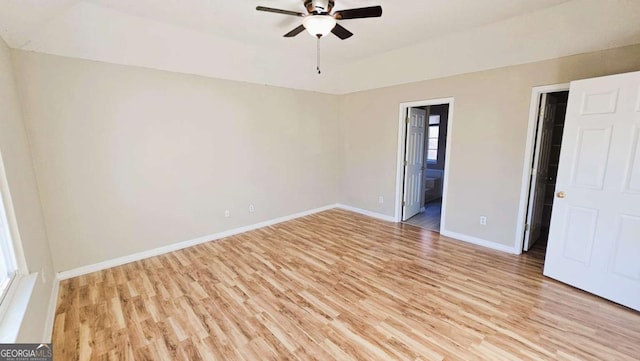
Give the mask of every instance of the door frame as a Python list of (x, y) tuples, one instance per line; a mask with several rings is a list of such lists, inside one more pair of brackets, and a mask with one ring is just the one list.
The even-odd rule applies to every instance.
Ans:
[(449, 181), (450, 158), (451, 148), (452, 127), (454, 115), (454, 97), (443, 98), (417, 101), (407, 102), (400, 102), (399, 107), (398, 134), (397, 167), (396, 184), (395, 209), (394, 218), (396, 222), (402, 222), (402, 208), (404, 175), (404, 164), (406, 136), (406, 125), (405, 121), (408, 108), (448, 104), (449, 108), (446, 142), (444, 171), (442, 202), (440, 228), (440, 233), (446, 230), (445, 226), (448, 185)]
[(542, 94), (566, 91), (570, 90), (570, 83), (562, 83), (550, 85), (533, 87), (532, 91), (525, 149), (524, 163), (523, 168), (520, 199), (516, 229), (514, 254), (522, 254), (523, 250), (525, 234), (525, 228), (527, 217), (528, 202), (530, 198), (530, 193), (531, 189), (530, 184), (532, 172), (532, 166), (535, 153), (540, 150), (536, 148), (536, 131), (541, 121), (538, 116), (540, 104), (540, 99)]

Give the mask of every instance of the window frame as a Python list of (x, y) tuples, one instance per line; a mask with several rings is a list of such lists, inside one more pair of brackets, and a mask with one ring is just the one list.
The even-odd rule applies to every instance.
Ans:
[[(428, 117), (426, 147), (426, 157), (427, 163), (432, 164), (437, 164), (439, 161), (439, 152), (440, 132), (441, 118), (439, 114), (430, 114)], [(431, 137), (431, 130), (430, 132), (431, 127), (438, 127), (438, 137)], [(437, 145), (435, 149), (430, 148), (430, 140), (436, 139)], [(429, 159), (429, 152), (434, 150), (436, 151), (436, 159)], [(432, 122), (432, 117), (437, 118), (437, 121)]]
[(16, 278), (19, 269), (15, 249), (7, 215), (3, 192), (0, 192), (0, 305), (4, 302), (10, 288)]
[(20, 279), (29, 273), (24, 255), (13, 204), (6, 174), (4, 162), (1, 151), (0, 153), (0, 247), (5, 248), (10, 252), (9, 256), (5, 257), (3, 248), (1, 251), (0, 257), (11, 260), (13, 265), (14, 270), (8, 279), (6, 286), (0, 292), (0, 321), (4, 319), (14, 297), (13, 297), (20, 283)]

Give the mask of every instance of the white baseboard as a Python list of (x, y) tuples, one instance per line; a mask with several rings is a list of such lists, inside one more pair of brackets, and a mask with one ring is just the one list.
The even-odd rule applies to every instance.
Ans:
[(440, 233), (441, 235), (458, 240), (477, 245), (496, 250), (512, 254), (514, 254), (514, 250), (513, 246), (509, 246), (478, 238), (458, 233), (453, 232), (446, 230), (441, 230)]
[(394, 217), (393, 216), (389, 216), (379, 213), (363, 209), (342, 204), (338, 204), (337, 203), (336, 208), (342, 209), (350, 211), (371, 217), (390, 222), (396, 222)]
[(42, 340), (43, 343), (51, 343), (52, 334), (54, 325), (55, 315), (56, 310), (57, 306), (57, 302), (60, 280), (56, 277), (53, 281), (53, 286), (50, 297), (49, 304), (49, 308), (45, 322), (43, 335)]
[[(48, 315), (47, 326), (53, 327), (53, 316), (55, 316), (55, 303), (57, 299), (58, 285), (59, 281), (95, 272), (156, 256), (168, 253), (204, 243), (265, 227), (335, 208), (343, 209), (374, 218), (390, 222), (396, 222), (394, 217), (363, 209), (342, 204), (333, 204), (322, 207), (301, 212), (246, 226), (233, 229), (153, 249), (93, 264), (84, 266), (61, 272), (57, 274), (57, 281), (52, 294), (53, 309), (52, 314)], [(493, 249), (509, 253), (515, 253), (513, 247), (453, 232), (442, 230), (441, 235)]]
[(125, 256), (61, 272), (57, 275), (58, 280), (63, 280), (99, 271), (156, 256), (172, 252), (200, 244), (219, 239), (228, 237), (253, 230), (295, 219), (331, 209), (336, 208), (335, 204), (322, 207), (293, 214), (254, 224), (233, 229), (205, 236), (190, 240), (172, 244), (145, 251), (140, 252)]

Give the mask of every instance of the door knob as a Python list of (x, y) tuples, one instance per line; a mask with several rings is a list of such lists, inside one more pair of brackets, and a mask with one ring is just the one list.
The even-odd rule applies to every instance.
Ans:
[(565, 198), (566, 196), (565, 192), (559, 191), (561, 192), (557, 192), (556, 195), (557, 198)]

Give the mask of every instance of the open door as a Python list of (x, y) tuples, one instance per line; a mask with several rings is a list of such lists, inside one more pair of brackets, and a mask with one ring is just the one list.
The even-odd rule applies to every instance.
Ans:
[(424, 146), (426, 123), (426, 111), (418, 108), (410, 108), (408, 110), (404, 165), (404, 189), (402, 213), (402, 220), (405, 221), (420, 212), (422, 205), (422, 174), (424, 166)]
[(551, 144), (557, 105), (557, 99), (547, 94), (542, 94), (540, 108), (534, 160), (532, 169), (531, 182), (531, 189), (528, 208), (524, 244), (524, 251), (530, 250), (541, 235), (544, 202), (548, 177), (548, 168), (549, 158), (551, 151)]
[(573, 82), (571, 84), (557, 179), (544, 272), (548, 276), (634, 309), (640, 310), (640, 72), (636, 72)]

